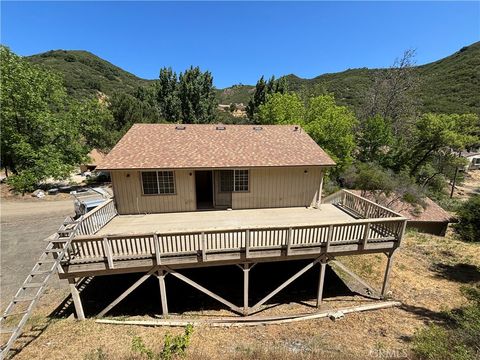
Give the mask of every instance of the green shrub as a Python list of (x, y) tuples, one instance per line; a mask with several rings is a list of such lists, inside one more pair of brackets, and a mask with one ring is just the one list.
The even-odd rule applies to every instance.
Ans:
[(141, 355), (146, 356), (147, 359), (152, 360), (170, 360), (177, 356), (184, 357), (187, 349), (190, 343), (191, 335), (193, 332), (193, 326), (189, 323), (185, 328), (184, 334), (175, 336), (173, 336), (167, 333), (164, 338), (164, 342), (163, 347), (161, 352), (157, 354), (151, 349), (146, 346), (143, 341), (141, 337), (135, 336), (132, 340), (132, 351)]
[(462, 292), (470, 301), (470, 305), (452, 311), (447, 314), (447, 322), (442, 325), (431, 325), (426, 328), (419, 331), (415, 334), (413, 342), (413, 351), (419, 359), (434, 360), (472, 360), (477, 359), (480, 354), (480, 286), (462, 288)]
[(457, 212), (458, 219), (458, 223), (454, 225), (455, 232), (459, 235), (462, 240), (467, 241), (476, 242), (480, 241), (480, 195), (474, 195), (459, 208)]

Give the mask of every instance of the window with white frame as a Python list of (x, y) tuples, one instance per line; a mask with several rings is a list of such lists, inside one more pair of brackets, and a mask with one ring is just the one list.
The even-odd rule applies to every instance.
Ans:
[(249, 171), (247, 170), (234, 170), (234, 191), (238, 192), (247, 191), (249, 190)]
[(149, 171), (147, 172), (142, 172), (142, 178), (143, 194), (147, 195), (158, 194), (175, 194), (175, 188), (174, 171)]
[(249, 170), (245, 170), (220, 170), (220, 192), (245, 192), (249, 191)]

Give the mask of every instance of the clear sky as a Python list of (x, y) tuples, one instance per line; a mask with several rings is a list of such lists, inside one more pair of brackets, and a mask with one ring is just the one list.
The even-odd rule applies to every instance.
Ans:
[(170, 66), (179, 72), (194, 64), (213, 73), (215, 85), (221, 88), (237, 83), (254, 84), (261, 74), (278, 76), (293, 73), (301, 77), (310, 78), (325, 73), (360, 67), (387, 67), (407, 48), (417, 48), (417, 63), (422, 64), (440, 59), (480, 39), (480, 2), (303, 2), (245, 2), (172, 3), (158, 2), (1, 2), (1, 42), (19, 55), (29, 55), (54, 49), (77, 49), (88, 50), (122, 68), (144, 78), (156, 78), (161, 67)]

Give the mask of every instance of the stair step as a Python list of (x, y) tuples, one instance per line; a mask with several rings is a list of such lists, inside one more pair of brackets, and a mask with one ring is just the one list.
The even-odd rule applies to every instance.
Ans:
[(47, 274), (52, 272), (52, 270), (40, 270), (38, 271), (32, 271), (30, 274), (31, 276), (36, 275), (40, 275)]
[(46, 283), (29, 283), (22, 285), (22, 288), (38, 288), (44, 285)]
[(58, 239), (54, 239), (49, 242), (53, 243), (64, 243), (68, 241), (68, 238), (60, 238)]
[(21, 311), (9, 313), (2, 316), (2, 318), (6, 319), (5, 318), (14, 316), (19, 315), (23, 315), (29, 312), (27, 311), (29, 310), (24, 310), (26, 311)]
[(13, 302), (15, 303), (20, 302), (30, 302), (36, 299), (36, 297), (16, 297), (18, 298), (14, 298)]
[(38, 264), (52, 264), (56, 262), (56, 260), (54, 259), (50, 259), (48, 258), (44, 260), (40, 260), (39, 259)]
[(59, 253), (64, 251), (64, 249), (62, 248), (57, 248), (53, 249), (47, 249), (46, 248), (45, 253)]

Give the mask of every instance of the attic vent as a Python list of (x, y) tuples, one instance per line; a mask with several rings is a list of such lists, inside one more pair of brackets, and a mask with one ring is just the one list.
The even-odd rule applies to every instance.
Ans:
[(226, 127), (224, 126), (218, 126), (217, 125), (216, 130), (226, 130)]
[(254, 125), (253, 130), (258, 131), (263, 130), (263, 127), (259, 126), (255, 126)]
[(182, 125), (177, 125), (175, 128), (175, 130), (185, 130), (186, 128), (186, 126)]

